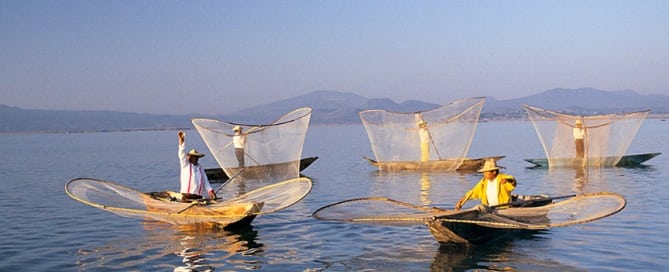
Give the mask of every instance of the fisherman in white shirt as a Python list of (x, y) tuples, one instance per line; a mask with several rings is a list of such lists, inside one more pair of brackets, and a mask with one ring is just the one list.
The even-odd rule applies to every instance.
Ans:
[(205, 155), (192, 148), (187, 154), (185, 151), (185, 132), (180, 130), (177, 133), (179, 141), (178, 150), (178, 155), (180, 163), (180, 193), (194, 194), (200, 196), (207, 197), (211, 199), (216, 199), (216, 195), (215, 192), (211, 186), (204, 170), (201, 164), (199, 164), (199, 159)]

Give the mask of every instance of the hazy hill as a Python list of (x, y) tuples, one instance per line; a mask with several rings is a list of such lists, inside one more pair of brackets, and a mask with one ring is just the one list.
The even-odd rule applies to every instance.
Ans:
[(72, 132), (95, 131), (133, 130), (142, 129), (171, 129), (179, 127), (184, 128), (190, 127), (190, 117), (186, 116), (161, 115), (108, 111), (75, 111), (53, 110), (31, 110), (8, 106), (4, 105), (0, 105), (0, 132)]
[(537, 94), (521, 98), (499, 101), (501, 100), (488, 99), (483, 109), (483, 113), (522, 111), (521, 107), (523, 104), (568, 113), (588, 115), (640, 111), (649, 109), (654, 113), (669, 113), (669, 96), (663, 95), (641, 95), (631, 90), (617, 91), (605, 91), (591, 88), (569, 89), (563, 89), (559, 88), (550, 90)]
[(311, 123), (349, 123), (360, 122), (358, 112), (365, 109), (381, 109), (402, 112), (410, 112), (438, 107), (438, 105), (414, 100), (407, 101), (398, 104), (387, 98), (368, 98), (348, 92), (328, 91), (315, 91), (310, 93), (271, 103), (245, 109), (229, 115), (221, 116), (216, 116), (217, 119), (225, 120), (229, 120), (240, 123), (268, 123), (294, 109), (302, 107), (311, 107), (313, 111), (311, 119)]
[[(163, 115), (107, 111), (78, 111), (32, 110), (0, 105), (0, 132), (66, 132), (159, 129), (192, 128), (190, 119), (196, 117), (211, 118), (239, 123), (256, 124), (266, 124), (298, 107), (309, 107), (313, 109), (311, 124), (361, 123), (357, 113), (366, 109), (379, 109), (400, 112), (413, 112), (432, 109), (441, 105), (414, 100), (397, 103), (387, 98), (368, 98), (349, 92), (327, 91), (315, 91), (307, 94), (253, 107), (230, 114), (213, 116)], [(645, 110), (650, 109), (655, 114), (669, 114), (669, 95), (641, 95), (633, 91), (606, 91), (589, 88), (579, 89), (554, 89), (533, 95), (516, 99), (502, 100), (488, 98), (482, 112), (481, 119), (521, 118), (525, 115), (520, 105), (525, 104), (566, 113), (588, 115)]]

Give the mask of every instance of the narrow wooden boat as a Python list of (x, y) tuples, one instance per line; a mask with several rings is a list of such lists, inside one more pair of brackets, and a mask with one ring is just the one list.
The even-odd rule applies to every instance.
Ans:
[[(161, 192), (151, 192), (143, 194), (142, 197), (147, 210), (153, 214), (157, 214), (161, 221), (166, 221), (173, 224), (216, 224), (226, 229), (231, 228), (235, 228), (250, 224), (261, 210), (264, 204), (263, 202), (233, 203), (220, 203), (215, 200), (205, 199), (198, 195), (185, 194), (168, 191)], [(201, 218), (209, 218), (204, 220)]]
[(485, 160), (491, 158), (496, 161), (506, 157), (504, 156), (495, 156), (493, 157), (478, 158), (472, 159), (467, 158), (461, 159), (449, 159), (435, 160), (423, 162), (419, 161), (403, 161), (379, 162), (367, 157), (363, 157), (371, 165), (385, 171), (441, 171), (454, 169), (457, 171), (475, 171), (481, 168)]
[[(276, 164), (266, 165), (249, 166), (245, 168), (244, 173), (245, 176), (257, 176), (268, 175), (272, 173), (272, 169), (280, 169), (288, 166), (293, 162), (288, 162), (286, 163), (280, 163)], [(228, 176), (222, 168), (209, 168), (204, 170), (210, 182), (222, 182), (228, 179)], [(299, 161), (299, 165), (300, 171), (302, 171), (311, 165), (319, 157), (315, 156), (313, 157), (308, 157), (304, 158)], [(236, 173), (241, 170), (238, 168), (230, 168), (229, 171)]]
[(126, 186), (109, 181), (91, 178), (78, 178), (68, 181), (65, 185), (65, 191), (71, 198), (84, 204), (128, 218), (137, 218), (150, 221), (160, 221), (176, 225), (182, 225), (201, 224), (205, 226), (211, 225), (217, 228), (234, 228), (250, 224), (257, 215), (276, 212), (291, 206), (303, 199), (311, 191), (312, 185), (311, 179), (304, 177), (300, 177), (266, 185), (231, 198), (210, 200), (198, 195), (185, 194), (168, 191), (154, 192), (142, 192)]
[[(625, 155), (616, 163), (616, 157), (594, 158), (590, 158), (591, 161), (596, 162), (597, 165), (607, 166), (624, 167), (634, 167), (642, 165), (645, 162), (661, 154), (662, 153), (645, 153), (641, 154)], [(557, 159), (556, 164), (560, 166), (575, 166), (584, 165), (583, 159), (575, 158), (565, 158), (561, 159)], [(539, 159), (537, 158), (533, 158), (531, 159), (523, 159), (526, 161), (534, 165), (531, 167), (548, 167), (549, 163), (548, 159), (544, 158)]]
[(561, 196), (537, 195), (532, 196), (512, 195), (512, 202), (491, 206), (479, 205), (466, 210), (450, 210), (433, 207), (419, 206), (383, 197), (367, 197), (344, 200), (321, 207), (312, 213), (313, 217), (319, 220), (383, 225), (388, 226), (409, 226), (417, 224), (427, 225), (430, 231), (437, 241), (444, 244), (459, 244), (463, 245), (483, 243), (488, 242), (514, 234), (524, 232), (540, 231), (555, 227), (562, 227), (590, 222), (610, 216), (622, 210), (626, 205), (626, 200), (622, 195), (611, 192), (596, 192), (592, 193), (565, 195)]
[[(535, 229), (531, 230), (515, 228), (495, 227), (490, 227), (497, 225), (502, 226), (506, 224), (511, 226), (518, 225), (519, 221), (531, 224), (539, 224), (548, 222), (546, 215), (549, 211), (529, 212), (522, 217), (513, 216), (513, 219), (505, 217), (503, 214), (524, 214), (524, 212), (513, 212), (520, 210), (531, 210), (536, 207), (541, 207), (552, 203), (553, 198), (547, 195), (526, 196), (512, 195), (512, 205), (507, 209), (500, 210), (494, 214), (484, 206), (479, 205), (471, 209), (460, 211), (448, 211), (443, 214), (448, 220), (432, 220), (426, 223), (431, 233), (437, 241), (443, 244), (476, 244), (488, 242), (508, 237), (520, 233), (538, 231)], [(485, 222), (486, 224), (478, 224), (473, 222)]]

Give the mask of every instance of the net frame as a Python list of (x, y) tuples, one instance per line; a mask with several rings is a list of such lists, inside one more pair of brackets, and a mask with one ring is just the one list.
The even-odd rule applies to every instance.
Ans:
[[(538, 230), (587, 223), (616, 214), (625, 208), (626, 200), (622, 195), (611, 192), (598, 192), (569, 196), (563, 200), (536, 207), (504, 208), (500, 205), (493, 207), (487, 207), (482, 205), (466, 210), (458, 211), (424, 207), (382, 197), (371, 197), (351, 199), (338, 202), (322, 207), (313, 212), (312, 216), (318, 220), (381, 225), (398, 226), (425, 224), (436, 221), (465, 224), (473, 224), (489, 228)], [(548, 197), (556, 200), (564, 197)], [(530, 201), (520, 201), (515, 204)]]
[[(485, 101), (485, 97), (474, 97), (455, 101), (437, 108), (423, 111), (411, 112), (396, 112), (385, 110), (366, 110), (359, 112), (359, 116), (366, 130), (372, 151), (378, 166), (381, 170), (393, 170), (397, 168), (417, 169), (430, 168), (429, 164), (438, 164), (437, 168), (441, 170), (456, 170), (466, 158), (474, 136), (482, 108)], [(420, 126), (423, 122), (426, 126)]]
[(211, 204), (203, 205), (196, 203), (166, 202), (152, 198), (147, 194), (113, 182), (92, 178), (78, 178), (68, 181), (65, 185), (65, 190), (68, 196), (84, 204), (116, 214), (120, 216), (131, 218), (139, 218), (166, 222), (177, 225), (210, 222), (226, 225), (259, 215), (277, 212), (296, 204), (309, 194), (312, 188), (312, 179), (301, 177), (269, 185), (231, 199), (220, 201), (215, 201)]
[[(650, 110), (625, 113), (586, 116), (566, 114), (527, 105), (521, 107), (526, 111), (545, 152), (549, 167), (611, 167), (616, 165), (625, 154), (635, 136)], [(576, 122), (582, 123), (584, 133), (583, 146), (583, 155), (578, 155), (578, 148), (575, 142)]]
[[(192, 118), (192, 123), (207, 146), (210, 152), (227, 176), (232, 176), (244, 169), (241, 177), (247, 181), (255, 179), (261, 181), (255, 188), (271, 183), (299, 177), (299, 171), (300, 161), (312, 111), (308, 106), (290, 111), (269, 124), (244, 124), (204, 118)], [(241, 128), (246, 137), (246, 144), (243, 150), (245, 163), (241, 168), (235, 152), (235, 147), (233, 143), (233, 130), (237, 127)]]

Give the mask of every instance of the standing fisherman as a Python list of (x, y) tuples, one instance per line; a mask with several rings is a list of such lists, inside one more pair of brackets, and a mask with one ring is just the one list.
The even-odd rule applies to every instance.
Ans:
[(235, 150), (235, 154), (238, 161), (238, 167), (241, 168), (245, 167), (245, 152), (244, 150), (246, 142), (246, 134), (243, 133), (242, 130), (241, 126), (237, 125), (233, 128), (234, 135), (233, 138), (233, 142)]
[(431, 137), (428, 130), (427, 125), (427, 124), (423, 119), (418, 122), (420, 143), (421, 154), (420, 161), (424, 162), (428, 161), (430, 156), (429, 153), (429, 148)]
[[(179, 130), (177, 134), (179, 140), (178, 151), (178, 155), (180, 163), (180, 192), (183, 193), (193, 194), (207, 197), (211, 199), (216, 199), (216, 194), (211, 186), (204, 170), (201, 164), (199, 164), (199, 159), (205, 155), (199, 152), (195, 149), (191, 149), (187, 154), (185, 151), (185, 131)], [(204, 193), (208, 193), (205, 196)]]

